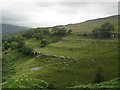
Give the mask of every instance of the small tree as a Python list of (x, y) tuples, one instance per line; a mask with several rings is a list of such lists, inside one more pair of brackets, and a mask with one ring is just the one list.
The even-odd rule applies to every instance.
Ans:
[(68, 34), (72, 34), (72, 30), (68, 30), (67, 32)]
[(17, 45), (17, 48), (21, 50), (22, 50), (22, 48), (25, 44), (25, 42), (23, 41), (19, 41)]
[(6, 40), (3, 44), (3, 48), (6, 49), (10, 48), (10, 45)]
[(101, 25), (102, 29), (106, 31), (106, 32), (110, 32), (115, 30), (114, 26), (111, 24), (109, 23), (105, 23)]
[(101, 28), (94, 28), (93, 32), (92, 30), (93, 36), (95, 38), (100, 38), (101, 36)]
[(35, 34), (35, 38), (41, 40), (45, 37), (44, 36), (43, 32), (39, 32)]
[(47, 44), (47, 42), (44, 38), (41, 42), (40, 48), (41, 47), (45, 47)]
[(83, 36), (87, 36), (86, 32), (85, 34), (84, 32)]
[(65, 36), (67, 34), (67, 30), (64, 28), (58, 28), (54, 27), (52, 29), (53, 31), (53, 35), (61, 36)]
[(22, 47), (22, 52), (24, 55), (31, 56), (33, 55), (33, 48), (25, 45)]
[(12, 40), (10, 47), (12, 49), (13, 49), (17, 48), (17, 42), (13, 41)]
[(111, 36), (111, 32), (115, 30), (113, 25), (109, 23), (105, 23), (100, 26), (102, 27), (97, 28), (93, 28), (95, 29), (91, 32), (93, 33), (93, 37), (98, 38), (109, 38)]
[(50, 34), (49, 30), (43, 30), (43, 32), (45, 35), (49, 35)]

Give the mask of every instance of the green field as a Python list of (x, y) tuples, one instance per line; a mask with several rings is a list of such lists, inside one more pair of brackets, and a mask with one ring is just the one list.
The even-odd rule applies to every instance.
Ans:
[[(65, 37), (60, 41), (55, 43), (53, 43), (44, 48), (39, 48), (39, 41), (37, 40), (32, 39), (30, 40), (26, 40), (26, 44), (34, 47), (34, 51), (40, 52), (45, 54), (48, 55), (56, 55), (57, 57), (66, 56), (64, 57), (74, 58), (70, 60), (66, 59), (62, 59), (49, 57), (45, 58), (39, 57), (38, 58), (34, 57), (35, 58), (27, 57), (19, 57), (15, 64), (17, 70), (17, 74), (12, 77), (13, 79), (17, 79), (18, 76), (22, 74), (24, 74), (28, 75), (32, 78), (42, 79), (43, 80), (54, 85), (54, 87), (69, 87), (72, 85), (86, 84), (91, 83), (94, 79), (98, 66), (102, 67), (103, 69), (103, 73), (105, 77), (105, 81), (113, 79), (117, 77), (118, 73), (118, 68), (117, 53), (118, 55), (117, 48), (117, 40), (115, 39), (107, 39), (103, 40), (87, 38), (82, 38), (78, 36), (74, 35), (70, 35)], [(41, 69), (36, 71), (31, 71), (32, 68), (35, 68), (38, 67)], [(33, 42), (34, 40), (34, 44)]]
[[(65, 36), (63, 37), (50, 37), (52, 38), (45, 36), (48, 41), (48, 42), (47, 46), (41, 48), (40, 45), (41, 40), (35, 39), (36, 38), (25, 39), (25, 44), (26, 46), (30, 46), (32, 47), (34, 52), (38, 52), (42, 54), (35, 56), (28, 56), (24, 55), (20, 52), (17, 50), (9, 50), (3, 53), (8, 53), (4, 55), (6, 56), (8, 61), (6, 61), (10, 67), (11, 64), (12, 65), (14, 66), (10, 68), (10, 70), (6, 66), (4, 70), (13, 71), (8, 73), (8, 76), (11, 75), (9, 79), (15, 80), (15, 81), (20, 79), (18, 78), (24, 79), (19, 83), (18, 87), (20, 84), (22, 88), (22, 86), (21, 82), (25, 79), (25, 82), (27, 82), (24, 76), (27, 75), (29, 80), (34, 79), (34, 82), (38, 84), (42, 82), (36, 80), (42, 80), (48, 83), (48, 88), (78, 88), (90, 86), (93, 82), (95, 78), (98, 68), (102, 68), (102, 72), (101, 72), (104, 78), (103, 82), (107, 81), (111, 82), (108, 82), (107, 87), (109, 87), (112, 82), (115, 81), (116, 88), (116, 83), (118, 79), (114, 78), (118, 78), (118, 39), (116, 38), (101, 39), (97, 39), (89, 37), (82, 37), (76, 33), (90, 33), (92, 28), (98, 26), (103, 23), (107, 20), (112, 23), (115, 27), (115, 31), (117, 28), (116, 17), (109, 17), (111, 18), (89, 21), (81, 24), (77, 26), (75, 25), (66, 26), (64, 27), (72, 29), (73, 33)], [(103, 85), (103, 89), (107, 85), (104, 83), (103, 83), (99, 85), (95, 85), (95, 88), (99, 86)], [(8, 88), (9, 87), (13, 88), (15, 84), (14, 82), (12, 87), (7, 81)], [(114, 86), (112, 83), (112, 88), (114, 88)], [(27, 81), (31, 83), (33, 83), (31, 81)], [(78, 26), (82, 29), (77, 28)], [(110, 80), (114, 79), (112, 80), (114, 81), (110, 81)], [(97, 24), (93, 24), (96, 23), (97, 21)], [(11, 73), (16, 72), (13, 74)]]

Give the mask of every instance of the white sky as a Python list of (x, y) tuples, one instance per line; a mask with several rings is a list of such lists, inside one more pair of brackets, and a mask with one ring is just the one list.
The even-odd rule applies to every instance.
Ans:
[(59, 25), (63, 25), (73, 23), (77, 23), (92, 19), (104, 17), (113, 15), (117, 15), (118, 13), (118, 0), (107, 0), (105, 3), (104, 0), (98, 0), (97, 2), (94, 0), (89, 0), (89, 3), (88, 0), (79, 0), (79, 3), (78, 0), (71, 0), (64, 2), (64, 0), (44, 0), (3, 0), (1, 1), (0, 1), (2, 5), (0, 5), (0, 9), (2, 6), (2, 21), (3, 23), (12, 24), (23, 26), (32, 27), (42, 27)]

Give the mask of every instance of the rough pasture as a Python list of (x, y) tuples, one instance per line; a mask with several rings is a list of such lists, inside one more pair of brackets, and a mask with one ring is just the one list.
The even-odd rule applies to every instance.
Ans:
[[(115, 28), (115, 33), (112, 34), (114, 34), (118, 32), (118, 19), (117, 21), (118, 16), (114, 16), (106, 18), (103, 19), (91, 20), (81, 23), (58, 26), (55, 27), (59, 27), (57, 28), (64, 27), (73, 31), (70, 35), (70, 33), (64, 34), (67, 32), (55, 32), (60, 29), (50, 27), (50, 34), (47, 30), (49, 30), (49, 26), (48, 28), (36, 28), (31, 30), (24, 34), (20, 34), (4, 43), (5, 51), (3, 49), (3, 54), (4, 52), (5, 56), (2, 61), (4, 61), (3, 66), (4, 66), (3, 71), (3, 80), (6, 81), (12, 80), (9, 82), (2, 83), (5, 85), (5, 83), (8, 85), (4, 87), (22, 87), (27, 88), (25, 87), (38, 88), (44, 87), (51, 88), (66, 88), (64, 87), (73, 88), (100, 88), (111, 88), (118, 87), (117, 83), (119, 79), (117, 78), (118, 76), (118, 42), (117, 38), (101, 39), (90, 38), (89, 36), (91, 36), (92, 32), (95, 27), (99, 27), (103, 24), (107, 22), (110, 22)], [(100, 75), (102, 75), (104, 79), (101, 79), (102, 83), (97, 84), (93, 84), (94, 81), (98, 79)], [(103, 69), (97, 73), (100, 67)], [(11, 34), (8, 39), (14, 35)], [(102, 82), (105, 81), (109, 81), (110, 79), (110, 82)], [(52, 29), (56, 30), (52, 32)], [(45, 43), (41, 43), (41, 41), (43, 42)], [(63, 31), (65, 31), (64, 28)], [(40, 31), (42, 30), (43, 32)], [(2, 40), (5, 41), (7, 40)], [(1, 89), (1, 84), (0, 87)]]
[[(26, 40), (26, 44), (34, 47), (34, 51), (39, 53), (40, 51), (41, 56), (37, 57), (39, 58), (34, 57), (29, 59), (25, 57), (26, 58), (22, 58), (22, 60), (19, 60), (18, 64), (16, 63), (17, 64), (17, 68), (19, 72), (17, 72), (18, 74), (23, 73), (25, 73), (31, 76), (31, 78), (39, 78), (49, 83), (53, 84), (54, 87), (68, 87), (72, 85), (87, 84), (92, 82), (95, 76), (96, 72), (98, 66), (101, 66), (103, 69), (103, 73), (105, 76), (105, 81), (110, 80), (116, 77), (117, 77), (117, 40), (115, 39), (104, 39), (102, 40), (98, 39), (86, 38), (82, 38), (76, 35), (65, 36), (61, 41), (54, 43), (50, 44), (47, 46), (43, 48), (40, 48), (37, 39), (36, 41), (35, 39), (33, 44), (33, 39), (29, 40)], [(42, 68), (41, 70), (37, 71), (31, 71), (32, 68), (36, 68), (34, 67)], [(17, 75), (13, 77), (14, 79), (17, 78)], [(44, 59), (43, 57), (44, 55)]]

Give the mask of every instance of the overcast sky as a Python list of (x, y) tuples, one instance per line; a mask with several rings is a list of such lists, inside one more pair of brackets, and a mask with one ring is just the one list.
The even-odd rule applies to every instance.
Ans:
[(0, 8), (2, 7), (2, 22), (4, 23), (13, 24), (21, 26), (34, 27), (42, 27), (59, 25), (63, 25), (73, 23), (77, 23), (92, 19), (98, 18), (105, 17), (113, 15), (117, 15), (118, 13), (118, 0), (114, 0), (117, 2), (112, 2), (112, 0), (109, 0), (109, 2), (104, 2), (101, 0), (102, 2), (95, 2), (92, 0), (90, 0), (94, 2), (88, 2), (88, 0), (80, 0), (79, 2), (75, 0), (72, 0), (68, 2), (65, 2), (61, 0), (48, 2), (49, 1), (44, 2), (41, 0), (2, 0), (2, 6), (0, 4)]

